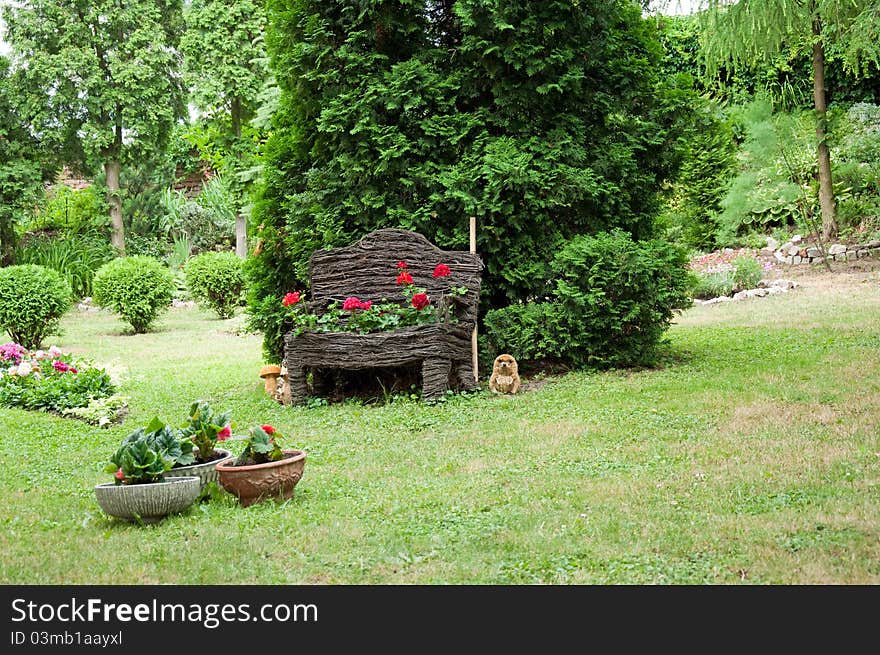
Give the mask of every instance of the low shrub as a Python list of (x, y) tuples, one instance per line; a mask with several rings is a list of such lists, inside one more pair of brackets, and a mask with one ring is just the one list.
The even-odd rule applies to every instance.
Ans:
[(206, 305), (224, 319), (232, 317), (236, 308), (241, 304), (245, 283), (242, 259), (232, 252), (206, 252), (193, 258), (185, 265), (186, 282), (192, 296), (198, 301)]
[(489, 342), (496, 352), (507, 352), (522, 360), (554, 359), (574, 367), (613, 367), (651, 364), (655, 360), (659, 343), (676, 311), (690, 306), (687, 260), (683, 250), (666, 242), (658, 240), (635, 242), (627, 233), (619, 231), (574, 237), (556, 257), (551, 266), (556, 278), (555, 290), (550, 301), (515, 305), (488, 313), (484, 321)]
[(175, 287), (171, 271), (154, 258), (143, 256), (120, 257), (105, 265), (96, 273), (94, 283), (94, 299), (97, 304), (112, 309), (131, 325), (135, 333), (145, 333), (161, 312), (170, 307)]
[(31, 264), (23, 264), (0, 269), (0, 327), (8, 332), (12, 340), (27, 348), (37, 348), (46, 335), (57, 329), (61, 318), (70, 306), (72, 293), (69, 285), (57, 271), (42, 266)]
[(731, 296), (734, 291), (735, 284), (733, 279), (734, 275), (732, 270), (721, 271), (706, 273), (695, 273), (694, 276), (692, 294), (694, 298), (705, 299), (709, 299), (724, 296)]

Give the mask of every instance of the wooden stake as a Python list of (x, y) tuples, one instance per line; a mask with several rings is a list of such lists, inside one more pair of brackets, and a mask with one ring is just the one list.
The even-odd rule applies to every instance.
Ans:
[[(476, 322), (472, 333), (472, 360), (474, 379), (476, 383), (478, 380), (478, 364), (477, 327)], [(476, 216), (470, 216), (470, 253), (476, 253)]]

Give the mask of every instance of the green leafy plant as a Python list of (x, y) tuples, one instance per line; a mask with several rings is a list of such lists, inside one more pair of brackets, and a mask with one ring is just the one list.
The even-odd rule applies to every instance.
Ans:
[(101, 266), (114, 258), (115, 254), (106, 237), (93, 233), (83, 234), (67, 233), (61, 236), (49, 237), (40, 237), (29, 239), (21, 245), (16, 256), (19, 264), (34, 264), (53, 269), (62, 275), (71, 287), (73, 298), (79, 299), (91, 295), (94, 274)]
[(273, 426), (266, 424), (251, 427), (247, 436), (234, 438), (244, 442), (244, 449), (234, 462), (236, 466), (259, 464), (283, 459), (283, 452), (278, 442), (282, 436)]
[(735, 290), (755, 289), (763, 276), (763, 270), (760, 261), (753, 257), (742, 255), (732, 261), (734, 268), (733, 279)]
[(31, 352), (18, 344), (10, 343), (0, 346), (0, 405), (10, 407), (63, 413), (67, 410), (89, 406), (92, 401), (110, 396), (116, 391), (107, 372), (83, 360), (63, 353), (54, 346), (47, 351), (39, 350)]
[(192, 403), (189, 412), (189, 418), (180, 430), (181, 437), (189, 440), (197, 447), (196, 461), (201, 462), (206, 462), (214, 459), (214, 449), (219, 441), (223, 441), (231, 437), (231, 412), (216, 413), (207, 401), (199, 400)]
[(144, 333), (156, 319), (171, 303), (174, 289), (173, 277), (169, 269), (153, 258), (140, 256), (118, 258), (101, 267), (96, 273), (94, 283), (94, 301), (102, 306), (109, 307), (130, 324), (136, 333)]
[(733, 270), (720, 271), (707, 273), (695, 273), (692, 288), (692, 294), (695, 298), (708, 299), (732, 295), (735, 287)]
[(519, 360), (553, 359), (573, 367), (601, 367), (647, 365), (654, 361), (663, 332), (667, 329), (675, 312), (691, 305), (686, 257), (684, 251), (664, 241), (656, 240), (637, 242), (621, 230), (590, 236), (575, 237), (559, 252), (552, 265), (556, 287), (549, 301), (517, 304), (487, 313), (484, 321), (490, 351), (511, 353)]
[(69, 285), (58, 272), (43, 266), (31, 264), (24, 264), (0, 268), (0, 328), (5, 329), (14, 341), (27, 348), (37, 348), (47, 334), (57, 329), (61, 318), (70, 306), (72, 293)]
[(146, 426), (138, 428), (127, 435), (105, 469), (109, 473), (113, 473), (117, 484), (132, 484), (156, 482), (162, 478), (167, 471), (175, 467), (191, 465), (196, 461), (193, 452), (193, 442), (179, 431), (170, 427), (155, 416)]
[(66, 408), (61, 411), (61, 415), (73, 417), (102, 428), (108, 428), (112, 425), (121, 421), (128, 408), (129, 397), (119, 394), (114, 394), (110, 396), (91, 399), (87, 406)]
[(196, 256), (187, 263), (185, 269), (187, 285), (193, 297), (205, 304), (224, 319), (232, 317), (237, 307), (241, 304), (245, 283), (242, 259), (232, 252), (208, 252)]

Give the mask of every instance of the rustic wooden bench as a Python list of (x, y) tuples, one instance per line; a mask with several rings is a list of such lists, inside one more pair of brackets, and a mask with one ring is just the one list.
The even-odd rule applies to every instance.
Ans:
[[(361, 334), (347, 331), (323, 332), (308, 330), (298, 334), (290, 330), (285, 337), (285, 362), (291, 404), (303, 404), (310, 395), (318, 395), (327, 389), (323, 379), (331, 369), (357, 370), (420, 365), (422, 378), (422, 400), (435, 400), (451, 388), (466, 390), (476, 387), (473, 367), (471, 335), (477, 321), (482, 262), (477, 254), (465, 251), (443, 251), (418, 233), (400, 229), (382, 229), (370, 233), (351, 246), (314, 252), (308, 264), (312, 299), (307, 306), (310, 312), (321, 313), (334, 300), (340, 303), (353, 295), (362, 301), (407, 303), (396, 280), (398, 261), (404, 261), (415, 285), (424, 288), (441, 315), (448, 310), (456, 317), (451, 321), (403, 327), (393, 330)], [(434, 279), (433, 272), (438, 263), (447, 264), (452, 272), (446, 277)], [(448, 295), (450, 287), (467, 287), (467, 293), (461, 296)], [(312, 378), (311, 391), (307, 382), (310, 372)]]

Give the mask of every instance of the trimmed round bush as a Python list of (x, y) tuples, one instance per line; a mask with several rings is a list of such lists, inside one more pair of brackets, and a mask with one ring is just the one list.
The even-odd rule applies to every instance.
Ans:
[(590, 367), (601, 368), (652, 364), (656, 358), (659, 343), (675, 312), (691, 305), (686, 254), (682, 249), (662, 240), (635, 241), (625, 232), (617, 230), (609, 233), (574, 237), (555, 257), (552, 266), (556, 284), (552, 297), (546, 302), (517, 304), (487, 313), (484, 321), (488, 343), (495, 353), (507, 352), (522, 360), (554, 360), (575, 368)]
[(56, 271), (39, 265), (25, 264), (0, 268), (0, 326), (7, 331), (13, 341), (29, 349), (38, 348), (45, 336), (56, 329), (61, 318), (70, 306), (72, 293), (69, 283)]
[(144, 256), (130, 256), (118, 258), (104, 265), (96, 272), (93, 285), (94, 291), (94, 301), (101, 306), (110, 308), (131, 325), (135, 333), (142, 333), (146, 331), (162, 311), (166, 310), (171, 303), (175, 287), (171, 271), (155, 258)]
[(224, 319), (233, 317), (236, 307), (241, 304), (245, 281), (242, 259), (232, 252), (207, 252), (196, 256), (187, 262), (185, 269), (187, 285), (192, 296), (202, 304), (206, 305)]

